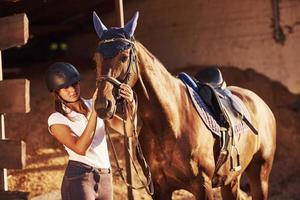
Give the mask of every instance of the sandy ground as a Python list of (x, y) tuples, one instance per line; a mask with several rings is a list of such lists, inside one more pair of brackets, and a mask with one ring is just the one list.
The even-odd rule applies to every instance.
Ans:
[[(30, 192), (30, 197), (36, 200), (45, 199), (55, 200), (60, 198), (58, 192), (67, 160), (66, 154), (61, 145), (56, 142), (47, 131), (47, 118), (52, 111), (53, 103), (52, 98), (46, 90), (43, 80), (45, 70), (49, 65), (49, 63), (41, 63), (33, 65), (26, 66), (23, 73), (19, 74), (10, 74), (5, 78), (28, 78), (31, 83), (31, 112), (27, 114), (7, 114), (5, 118), (6, 126), (6, 137), (13, 139), (21, 139), (27, 142), (27, 165), (25, 169), (8, 171), (9, 190), (25, 191)], [(259, 74), (252, 70), (242, 71), (238, 69), (228, 67), (223, 70), (224, 77), (229, 85), (238, 85), (253, 90), (265, 100), (274, 112), (278, 123), (277, 150), (274, 164), (270, 179), (269, 199), (276, 200), (295, 200), (300, 198), (300, 179), (298, 175), (300, 172), (300, 160), (298, 156), (300, 140), (299, 130), (300, 126), (299, 122), (300, 118), (300, 97), (291, 93), (283, 86), (279, 83), (270, 80), (264, 76)], [(84, 65), (90, 62), (72, 60), (79, 68), (83, 76), (82, 89), (84, 97), (90, 97), (94, 88), (94, 70)], [(114, 174), (114, 199), (126, 199), (126, 189), (125, 185), (117, 174)], [(184, 191), (176, 191), (173, 195), (173, 199), (180, 200), (194, 199), (190, 194)], [(119, 158), (124, 158), (122, 143), (119, 137), (115, 135), (114, 139), (120, 154)], [(144, 190), (135, 192), (136, 199), (151, 199)], [(201, 66), (192, 66), (183, 70), (193, 75)], [(112, 157), (111, 158), (113, 169), (115, 169), (115, 164)], [(47, 194), (46, 196), (40, 197), (37, 196)]]

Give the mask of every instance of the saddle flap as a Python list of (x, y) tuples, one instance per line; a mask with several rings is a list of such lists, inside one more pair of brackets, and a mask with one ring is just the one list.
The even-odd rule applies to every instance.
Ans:
[(232, 94), (230, 90), (226, 88), (226, 89), (221, 92), (224, 94), (222, 98), (220, 98), (221, 104), (223, 107), (225, 113), (226, 111), (226, 114), (233, 130), (233, 133), (242, 132), (246, 131), (250, 128), (245, 122), (244, 117), (251, 124), (251, 120), (249, 112), (244, 104), (240, 98), (235, 95)]
[[(198, 94), (198, 93), (189, 86), (185, 84), (189, 95), (197, 112), (204, 123), (209, 130), (216, 135), (220, 137), (221, 137), (221, 128), (219, 123), (215, 116), (210, 109), (203, 100)], [(244, 132), (250, 128), (241, 120), (241, 118), (236, 115), (232, 109), (230, 109), (231, 114), (228, 114), (232, 117), (230, 118), (232, 127), (233, 132), (235, 134)], [(237, 102), (235, 103), (239, 105), (243, 102), (241, 101), (239, 102), (235, 99), (239, 97), (232, 95), (231, 100)], [(249, 114), (246, 108), (244, 108), (242, 113), (246, 113), (247, 114), (243, 114), (249, 119), (250, 119)]]

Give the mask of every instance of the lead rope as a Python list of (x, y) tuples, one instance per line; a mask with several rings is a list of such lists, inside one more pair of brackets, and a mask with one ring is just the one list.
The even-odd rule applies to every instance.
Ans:
[[(114, 158), (117, 166), (117, 170), (125, 184), (129, 187), (136, 190), (145, 189), (146, 191), (149, 195), (153, 195), (154, 194), (154, 190), (150, 168), (145, 159), (138, 139), (137, 126), (134, 121), (136, 120), (137, 116), (137, 111), (138, 101), (136, 93), (134, 93), (136, 104), (132, 119), (130, 116), (130, 120), (134, 128), (133, 130), (135, 141), (136, 139), (136, 146), (138, 154), (137, 154), (142, 161), (144, 167), (146, 171), (146, 173), (147, 183), (146, 183), (142, 180), (132, 156), (128, 146), (125, 141), (126, 148), (130, 158), (130, 162), (132, 162), (135, 171), (142, 186), (136, 187), (131, 184), (127, 183), (127, 182), (124, 175), (117, 156), (116, 150), (114, 146), (111, 138), (110, 133), (106, 127), (106, 131), (108, 135), (109, 141), (111, 145), (113, 152)], [(126, 140), (128, 136), (126, 129), (125, 121), (123, 118), (123, 122), (124, 136)], [(127, 107), (125, 104), (123, 107), (125, 110)], [(126, 111), (123, 112), (127, 112), (127, 109)]]

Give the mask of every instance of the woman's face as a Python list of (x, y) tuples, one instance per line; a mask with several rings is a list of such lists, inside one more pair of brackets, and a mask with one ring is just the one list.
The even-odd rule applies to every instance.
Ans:
[(75, 102), (79, 99), (80, 95), (80, 85), (78, 81), (77, 83), (75, 83), (69, 86), (58, 90), (58, 93), (60, 97), (64, 100), (68, 102)]

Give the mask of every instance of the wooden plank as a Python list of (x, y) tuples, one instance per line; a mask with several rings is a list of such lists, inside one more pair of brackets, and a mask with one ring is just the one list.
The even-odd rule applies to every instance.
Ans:
[(0, 168), (17, 169), (22, 169), (25, 167), (26, 161), (26, 145), (24, 141), (18, 141), (6, 139), (2, 140), (0, 140)]
[(0, 113), (28, 113), (30, 110), (30, 94), (29, 92), (30, 84), (29, 80), (25, 79), (13, 79), (9, 80), (4, 80), (0, 81), (0, 103), (1, 101), (0, 108)]
[(15, 191), (1, 191), (0, 189), (0, 199), (11, 200), (28, 200), (29, 198), (29, 192)]
[(0, 19), (0, 50), (2, 50), (6, 49), (20, 45), (23, 45), (27, 43), (29, 36), (28, 19), (25, 13), (20, 13), (22, 14), (15, 14), (17, 15), (1, 18)]

